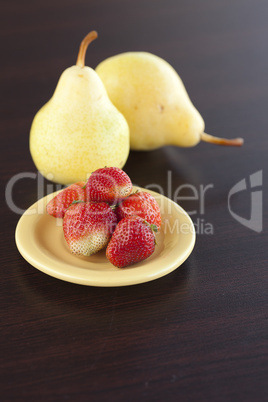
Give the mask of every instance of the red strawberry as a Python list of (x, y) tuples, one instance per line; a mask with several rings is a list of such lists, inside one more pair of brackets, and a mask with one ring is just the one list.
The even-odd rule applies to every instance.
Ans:
[(132, 188), (132, 184), (130, 179), (126, 173), (122, 170), (116, 167), (107, 167), (96, 170), (92, 173), (88, 180), (86, 185), (86, 189), (87, 199), (91, 201), (100, 202), (107, 202), (110, 204), (115, 204), (119, 201), (128, 196), (131, 192)]
[(84, 189), (81, 187), (85, 186), (85, 182), (79, 182), (74, 184), (73, 184), (64, 189), (53, 198), (47, 205), (46, 209), (49, 214), (55, 217), (62, 218), (64, 215), (67, 209), (72, 203), (74, 201), (80, 200), (81, 201), (85, 201), (86, 194)]
[(116, 215), (107, 203), (82, 202), (78, 202), (71, 205), (66, 212), (63, 221), (63, 230), (65, 239), (73, 254), (88, 256), (97, 252), (106, 246), (112, 234), (117, 222)]
[(161, 218), (160, 209), (156, 200), (152, 195), (147, 192), (141, 191), (131, 195), (123, 201), (118, 207), (116, 211), (118, 219), (119, 221), (123, 218), (128, 216), (135, 215), (139, 216), (144, 219), (150, 224), (155, 224), (159, 230), (161, 223)]
[(111, 263), (117, 267), (122, 268), (141, 261), (149, 257), (154, 252), (155, 246), (155, 238), (154, 231), (158, 231), (156, 225), (150, 225), (140, 217), (133, 215), (134, 216), (127, 217), (121, 220), (117, 225), (106, 250), (106, 256)]

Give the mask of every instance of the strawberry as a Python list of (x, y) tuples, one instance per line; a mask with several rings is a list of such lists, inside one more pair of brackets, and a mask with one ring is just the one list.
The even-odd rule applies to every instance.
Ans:
[(150, 224), (155, 224), (159, 230), (161, 223), (161, 218), (160, 209), (156, 200), (152, 195), (147, 192), (140, 191), (131, 195), (120, 203), (116, 211), (118, 220), (120, 220), (128, 216), (135, 215), (139, 216), (144, 219)]
[(106, 246), (112, 234), (117, 222), (116, 215), (107, 203), (81, 202), (78, 201), (70, 206), (65, 213), (63, 221), (63, 231), (65, 239), (73, 254), (89, 256), (97, 252)]
[(133, 215), (121, 220), (117, 225), (106, 250), (106, 256), (111, 263), (117, 267), (122, 268), (141, 261), (149, 257), (154, 252), (155, 246), (155, 238), (154, 231), (158, 231), (156, 225), (150, 225), (143, 219), (137, 216)]
[(87, 199), (91, 201), (98, 202), (107, 202), (110, 204), (114, 204), (128, 196), (131, 192), (132, 188), (132, 184), (130, 179), (126, 173), (122, 170), (116, 167), (104, 167), (106, 168), (101, 168), (92, 173), (88, 180), (86, 184), (86, 189)]
[(55, 217), (62, 218), (64, 215), (67, 209), (72, 203), (74, 201), (80, 200), (81, 201), (85, 201), (86, 194), (85, 193), (85, 189), (82, 188), (85, 186), (85, 182), (79, 182), (69, 186), (64, 189), (53, 198), (47, 205), (46, 209), (47, 213)]

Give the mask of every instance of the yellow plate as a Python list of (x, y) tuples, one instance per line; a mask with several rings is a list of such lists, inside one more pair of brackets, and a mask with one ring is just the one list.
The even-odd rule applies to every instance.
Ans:
[(156, 199), (160, 207), (162, 220), (160, 232), (156, 234), (157, 245), (153, 254), (146, 260), (123, 269), (116, 268), (107, 260), (104, 250), (90, 257), (78, 257), (71, 254), (65, 241), (62, 228), (62, 220), (52, 217), (46, 213), (46, 205), (57, 193), (51, 194), (41, 199), (31, 206), (21, 217), (17, 225), (15, 236), (17, 247), (22, 256), (33, 266), (44, 273), (62, 280), (84, 285), (109, 287), (116, 286), (124, 286), (142, 283), (159, 278), (175, 270), (188, 258), (195, 244), (195, 231), (193, 223), (187, 213), (175, 203), (166, 197), (146, 189), (139, 189), (151, 193)]

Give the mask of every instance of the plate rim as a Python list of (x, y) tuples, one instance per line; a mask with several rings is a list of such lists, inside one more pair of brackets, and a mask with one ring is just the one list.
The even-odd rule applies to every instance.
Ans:
[[(16, 226), (15, 233), (15, 242), (19, 252), (26, 261), (35, 268), (44, 273), (55, 278), (72, 283), (89, 286), (100, 287), (117, 287), (135, 285), (151, 281), (162, 277), (172, 272), (181, 266), (189, 257), (195, 245), (196, 239), (196, 233), (194, 225), (190, 217), (182, 207), (169, 198), (161, 194), (154, 191), (137, 186), (133, 186), (134, 192), (137, 189), (148, 192), (157, 198), (157, 197), (164, 198), (164, 202), (171, 202), (178, 212), (178, 215), (184, 215), (192, 230), (190, 231), (191, 237), (187, 249), (184, 253), (180, 253), (174, 261), (161, 269), (150, 271), (150, 274), (144, 275), (133, 275), (130, 273), (137, 272), (138, 268), (137, 266), (126, 269), (118, 269), (120, 280), (121, 281), (117, 282), (118, 274), (113, 276), (115, 280), (112, 280), (105, 281), (102, 277), (106, 273), (103, 271), (94, 271), (94, 277), (89, 277), (88, 280), (74, 276), (70, 276), (58, 269), (52, 268), (32, 257), (30, 253), (25, 246), (25, 242), (21, 238), (21, 232), (25, 224), (25, 219), (29, 212), (31, 210), (38, 207), (41, 202), (45, 205), (58, 193), (63, 190), (62, 189), (44, 196), (27, 208), (20, 218)], [(32, 214), (38, 219), (39, 214)]]

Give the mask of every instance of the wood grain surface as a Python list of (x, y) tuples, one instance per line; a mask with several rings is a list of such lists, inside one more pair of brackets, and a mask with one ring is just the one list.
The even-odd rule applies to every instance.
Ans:
[[(198, 401), (264, 401), (268, 399), (267, 384), (267, 283), (267, 165), (268, 57), (267, 38), (268, 3), (263, 0), (178, 1), (174, 0), (98, 1), (81, 0), (25, 1), (11, 0), (2, 4), (0, 20), (1, 40), (0, 84), (1, 88), (1, 219), (0, 364), (0, 400), (5, 401)], [(18, 180), (12, 188), (12, 204), (23, 211), (36, 201), (38, 195), (36, 171), (29, 152), (29, 131), (34, 114), (51, 96), (62, 71), (75, 63), (80, 42), (84, 35), (95, 28), (100, 36), (88, 49), (87, 64), (93, 67), (111, 55), (130, 50), (145, 50), (163, 57), (178, 71), (193, 102), (205, 119), (207, 132), (219, 136), (245, 138), (243, 148), (225, 148), (203, 143), (193, 148), (166, 147), (150, 152), (131, 152), (125, 168), (135, 184), (143, 187), (157, 185), (169, 198), (180, 197), (179, 202), (191, 215), (197, 230), (196, 246), (188, 260), (174, 272), (160, 279), (140, 285), (112, 288), (85, 287), (61, 281), (41, 273), (22, 258), (15, 245), (14, 232), (20, 215), (13, 210), (5, 192), (11, 179), (27, 171), (29, 176)], [(259, 233), (244, 226), (231, 215), (228, 209), (228, 193), (235, 184), (245, 179), (249, 189), (232, 196), (232, 211), (249, 220), (251, 195), (249, 185), (249, 175), (260, 171), (264, 180), (258, 191), (263, 191), (263, 230)], [(44, 180), (44, 194), (53, 190), (50, 182)], [(206, 224), (213, 228), (213, 233), (205, 233)], [(194, 194), (189, 185), (194, 187), (198, 197), (190, 199)], [(201, 202), (202, 190), (206, 185), (207, 189)]]

